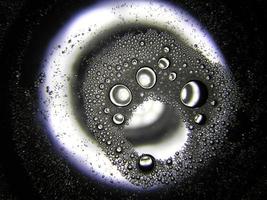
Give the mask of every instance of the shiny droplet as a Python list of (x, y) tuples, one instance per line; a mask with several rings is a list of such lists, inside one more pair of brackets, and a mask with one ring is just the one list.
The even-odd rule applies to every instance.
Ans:
[(146, 89), (150, 89), (155, 85), (156, 81), (156, 76), (155, 72), (150, 68), (148, 67), (144, 67), (140, 69), (139, 69), (136, 75), (136, 79), (138, 84), (143, 88)]
[(199, 81), (191, 81), (186, 84), (185, 84), (180, 93), (180, 99), (183, 104), (188, 107), (193, 108), (202, 106), (206, 101), (207, 99), (208, 94), (207, 89), (205, 85)]
[(176, 79), (177, 75), (175, 72), (171, 72), (169, 75), (169, 77), (168, 77), (170, 81), (174, 81)]
[(105, 108), (104, 111), (104, 113), (108, 114), (109, 112), (110, 114), (110, 109), (109, 108)]
[(118, 153), (121, 153), (122, 151), (122, 147), (118, 146), (116, 149), (117, 154)]
[(164, 49), (163, 49), (165, 53), (168, 53), (170, 51), (169, 47), (164, 47)]
[(130, 90), (124, 85), (115, 85), (110, 91), (110, 92), (109, 96), (112, 103), (117, 106), (125, 106), (129, 105), (132, 100), (132, 95)]
[(201, 114), (197, 114), (194, 118), (194, 120), (196, 124), (200, 124), (200, 125), (205, 123), (206, 119), (205, 115)]
[(138, 160), (138, 166), (140, 170), (146, 172), (150, 171), (154, 168), (155, 164), (155, 160), (154, 157), (148, 154), (144, 154), (140, 156)]
[(166, 58), (160, 58), (158, 62), (158, 67), (162, 69), (167, 69), (169, 67), (170, 63), (168, 59)]
[(122, 124), (123, 123), (125, 119), (123, 115), (119, 113), (118, 113), (114, 115), (113, 118), (113, 122), (118, 125)]

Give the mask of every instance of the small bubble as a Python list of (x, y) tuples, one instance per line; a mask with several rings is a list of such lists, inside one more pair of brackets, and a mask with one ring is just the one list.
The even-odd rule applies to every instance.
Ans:
[(170, 158), (166, 160), (166, 164), (168, 165), (172, 165), (173, 163), (172, 158)]
[(138, 84), (143, 88), (146, 89), (150, 89), (155, 85), (156, 81), (156, 76), (155, 72), (150, 68), (148, 67), (144, 67), (140, 69), (139, 69), (136, 75), (136, 79)]
[(170, 81), (174, 81), (176, 79), (177, 75), (175, 72), (171, 72), (169, 75), (169, 77), (168, 77)]
[(123, 115), (119, 113), (118, 113), (114, 115), (113, 118), (113, 122), (118, 125), (122, 124), (123, 123), (125, 119)]
[(205, 69), (205, 65), (203, 64), (201, 64), (200, 67), (200, 69)]
[(110, 114), (110, 109), (109, 108), (105, 108), (104, 111), (104, 113), (108, 114), (109, 112)]
[(137, 65), (138, 61), (136, 59), (132, 59), (132, 63), (133, 65)]
[(122, 147), (118, 146), (116, 149), (117, 154), (118, 153), (121, 153), (122, 151)]
[(104, 84), (100, 84), (99, 87), (102, 91), (104, 88)]
[(205, 123), (206, 119), (206, 117), (202, 114), (197, 114), (194, 118), (194, 120), (196, 124), (200, 124), (200, 125)]
[(214, 100), (209, 103), (213, 106), (216, 106), (217, 104), (218, 103)]
[(144, 41), (140, 41), (139, 45), (140, 43), (140, 46), (144, 46), (145, 44), (145, 42)]
[(194, 128), (194, 126), (193, 125), (189, 125), (189, 130), (193, 130)]
[(182, 67), (183, 66), (185, 68), (188, 66), (187, 63), (183, 63)]
[(160, 58), (158, 62), (158, 67), (162, 69), (167, 69), (169, 67), (170, 63), (168, 59), (166, 58)]
[(110, 92), (109, 96), (112, 103), (117, 106), (125, 106), (129, 105), (132, 100), (132, 95), (130, 90), (124, 85), (115, 85), (110, 91)]
[(138, 166), (140, 170), (146, 172), (150, 171), (154, 168), (155, 164), (155, 160), (153, 156), (148, 154), (144, 154), (140, 156), (138, 160)]
[(103, 128), (103, 125), (101, 124), (100, 124), (96, 127), (100, 130), (104, 129)]
[(165, 53), (169, 53), (170, 50), (169, 47), (164, 47), (164, 49), (163, 49)]
[(206, 80), (210, 80), (211, 78), (210, 74), (209, 76), (208, 74), (206, 77)]
[(198, 107), (202, 105), (206, 102), (207, 96), (207, 90), (205, 85), (199, 81), (191, 81), (186, 84), (185, 84), (180, 93), (180, 99), (181, 101), (185, 106), (193, 108)]

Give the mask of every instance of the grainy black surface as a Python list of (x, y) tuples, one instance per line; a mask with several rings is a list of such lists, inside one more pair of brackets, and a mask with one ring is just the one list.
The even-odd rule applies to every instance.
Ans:
[[(14, 82), (15, 70), (22, 70), (22, 81), (25, 88), (31, 89), (34, 72), (48, 41), (71, 15), (71, 11), (92, 4), (85, 1), (62, 1), (58, 0), (44, 1), (29, 1), (16, 0), (8, 1), (0, 0), (0, 51), (1, 89), (0, 102), (1, 106), (0, 167), (0, 199), (146, 199), (166, 198), (199, 199), (265, 199), (267, 190), (267, 163), (266, 156), (267, 134), (266, 130), (267, 114), (267, 97), (266, 48), (266, 38), (264, 31), (267, 18), (266, 7), (266, 2), (262, 0), (215, 1), (209, 0), (202, 1), (192, 0), (171, 1), (182, 6), (197, 18), (210, 32), (221, 49), (227, 60), (244, 96), (243, 107), (238, 116), (239, 122), (233, 130), (229, 141), (232, 145), (232, 151), (227, 153), (223, 160), (216, 160), (205, 170), (170, 193), (163, 193), (149, 194), (145, 197), (139, 194), (120, 191), (114, 191), (89, 180), (75, 170), (63, 159), (57, 154), (46, 136), (39, 135), (37, 130), (27, 127), (28, 132), (21, 133), (13, 129), (14, 121), (18, 119), (11, 116), (11, 99), (15, 97), (11, 86)], [(15, 108), (24, 113), (31, 113), (33, 109), (26, 97), (25, 104)], [(31, 49), (39, 49), (33, 57)], [(51, 28), (43, 31), (43, 26)], [(25, 63), (30, 64), (26, 67)], [(28, 120), (32, 120), (30, 116)]]

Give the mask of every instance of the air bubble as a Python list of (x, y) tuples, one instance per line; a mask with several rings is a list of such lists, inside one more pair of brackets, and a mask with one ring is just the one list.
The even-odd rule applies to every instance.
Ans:
[(110, 94), (109, 94), (111, 102), (115, 105), (117, 106), (121, 106), (121, 107), (129, 105), (132, 100), (132, 96), (131, 91), (124, 85), (122, 85), (118, 84), (120, 85), (116, 85), (110, 90)]
[(114, 115), (113, 118), (113, 122), (118, 125), (122, 124), (123, 123), (125, 119), (123, 115), (119, 113), (118, 113)]
[(158, 62), (158, 67), (162, 69), (167, 69), (169, 67), (170, 63), (168, 59), (166, 58), (160, 58)]
[(170, 81), (174, 81), (176, 79), (177, 75), (175, 72), (171, 72), (169, 75), (169, 77), (168, 77)]
[(155, 164), (155, 160), (153, 156), (148, 154), (144, 154), (140, 156), (138, 160), (138, 166), (140, 170), (146, 172), (150, 171), (154, 168)]
[(199, 81), (191, 81), (186, 84), (185, 84), (180, 93), (180, 99), (183, 104), (188, 107), (192, 108), (199, 107), (205, 103), (207, 99), (207, 90), (205, 85)]
[(201, 114), (197, 114), (194, 118), (194, 120), (196, 124), (200, 124), (200, 125), (205, 123), (206, 119), (205, 115)]
[(144, 67), (140, 69), (139, 69), (136, 75), (136, 79), (138, 84), (143, 88), (146, 89), (150, 89), (155, 85), (156, 81), (156, 76), (155, 72), (150, 68), (148, 67)]

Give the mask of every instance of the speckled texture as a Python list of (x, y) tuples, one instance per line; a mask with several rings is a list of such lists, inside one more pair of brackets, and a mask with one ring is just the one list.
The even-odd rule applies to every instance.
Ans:
[[(42, 126), (35, 120), (36, 112), (36, 94), (34, 82), (37, 76), (36, 71), (43, 52), (50, 38), (70, 15), (72, 11), (87, 4), (83, 1), (53, 1), (30, 2), (24, 7), (15, 24), (13, 23), (21, 1), (12, 1), (8, 3), (0, 0), (0, 15), (7, 12), (5, 21), (1, 23), (0, 45), (1, 63), (1, 86), (5, 92), (3, 98), (1, 94), (1, 106), (5, 108), (2, 113), (9, 114), (1, 117), (1, 135), (1, 153), (4, 153), (2, 168), (5, 173), (0, 173), (0, 192), (7, 195), (3, 199), (19, 196), (19, 199), (155, 199), (177, 198), (181, 197), (185, 199), (264, 199), (267, 190), (266, 149), (267, 141), (265, 124), (266, 120), (266, 86), (265, 37), (263, 33), (263, 22), (267, 20), (263, 1), (239, 1), (235, 3), (226, 1), (206, 1), (181, 0), (178, 4), (185, 8), (204, 24), (211, 33), (223, 52), (244, 98), (242, 99), (243, 105), (238, 114), (238, 122), (230, 129), (227, 142), (230, 150), (221, 158), (214, 159), (211, 164), (191, 178), (179, 185), (164, 191), (160, 191), (145, 195), (126, 191), (110, 189), (92, 181), (75, 169), (59, 155), (45, 134)], [(44, 31), (44, 27), (50, 27)], [(13, 116), (10, 111), (12, 107)], [(57, 20), (52, 20), (54, 16)]]

